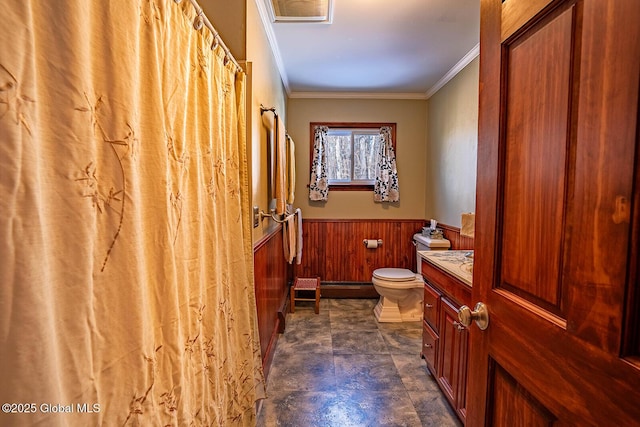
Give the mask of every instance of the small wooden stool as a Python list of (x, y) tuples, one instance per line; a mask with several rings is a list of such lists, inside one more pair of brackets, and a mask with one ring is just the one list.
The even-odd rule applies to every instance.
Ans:
[[(315, 278), (296, 278), (290, 290), (290, 312), (295, 312), (295, 301), (315, 301), (315, 313), (319, 315), (320, 293), (320, 276)], [(315, 298), (309, 298), (297, 297), (295, 293), (299, 291), (307, 291), (305, 292), (315, 291)]]

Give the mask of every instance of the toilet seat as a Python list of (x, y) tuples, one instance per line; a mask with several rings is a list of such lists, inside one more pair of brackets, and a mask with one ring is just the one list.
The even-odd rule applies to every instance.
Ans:
[(421, 275), (415, 273), (410, 270), (402, 268), (382, 268), (374, 270), (373, 275), (374, 278), (389, 282), (405, 282), (418, 280), (422, 281)]

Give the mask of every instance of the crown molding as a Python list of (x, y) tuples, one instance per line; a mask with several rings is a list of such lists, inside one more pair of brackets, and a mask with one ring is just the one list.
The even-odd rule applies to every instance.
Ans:
[(285, 68), (279, 49), (276, 38), (271, 25), (270, 15), (264, 2), (266, 0), (255, 0), (258, 12), (261, 19), (263, 28), (266, 34), (280, 76), (287, 95), (290, 95), (291, 91)]
[(428, 99), (436, 93), (440, 89), (452, 79), (473, 60), (479, 55), (480, 48), (479, 43), (470, 51), (457, 63), (433, 86), (426, 92), (426, 99)]
[(413, 100), (426, 100), (427, 98), (425, 93), (386, 93), (364, 92), (293, 92), (289, 94), (289, 98), (302, 98), (325, 99), (390, 99)]

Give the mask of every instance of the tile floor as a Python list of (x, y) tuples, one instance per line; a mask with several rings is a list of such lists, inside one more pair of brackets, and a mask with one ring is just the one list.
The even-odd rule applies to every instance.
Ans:
[(420, 322), (396, 323), (377, 323), (372, 310), (378, 300), (346, 299), (322, 299), (318, 316), (313, 312), (313, 303), (297, 302), (295, 313), (287, 314), (285, 332), (279, 338), (267, 384), (267, 397), (260, 406), (257, 426), (262, 427), (287, 426), (295, 427), (406, 426), (410, 427), (431, 426), (461, 426), (420, 356), (422, 328)]

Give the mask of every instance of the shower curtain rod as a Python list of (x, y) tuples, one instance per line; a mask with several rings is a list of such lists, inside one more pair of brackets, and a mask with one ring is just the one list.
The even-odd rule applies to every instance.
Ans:
[[(224, 42), (219, 35), (219, 34), (211, 23), (201, 7), (196, 0), (189, 0), (192, 5), (197, 11), (197, 15), (194, 21), (194, 28), (199, 31), (203, 25), (207, 27), (212, 34), (214, 38), (214, 42), (212, 45), (212, 51), (216, 46), (219, 43), (225, 53), (225, 59), (231, 60), (234, 64), (239, 70), (243, 70)], [(183, 0), (174, 0), (175, 3), (179, 3)]]

